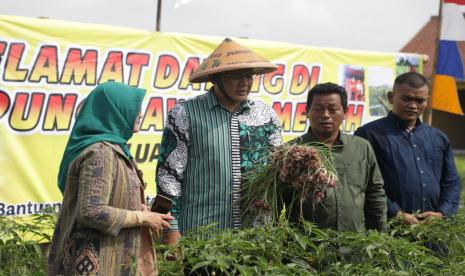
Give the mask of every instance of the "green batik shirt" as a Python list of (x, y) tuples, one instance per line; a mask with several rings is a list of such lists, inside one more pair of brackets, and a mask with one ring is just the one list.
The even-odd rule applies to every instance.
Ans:
[(216, 222), (219, 229), (241, 227), (240, 209), (241, 191), (241, 174), (251, 168), (252, 164), (267, 154), (270, 147), (277, 146), (282, 143), (279, 119), (272, 108), (260, 101), (244, 101), (235, 112), (231, 112), (220, 105), (212, 91), (176, 105), (169, 112), (163, 135), (157, 166), (157, 192), (172, 198), (174, 202), (170, 213), (176, 218), (171, 223), (171, 231), (179, 231), (183, 234), (200, 226)]
[[(302, 211), (304, 219), (312, 222), (321, 227), (342, 231), (355, 231), (359, 232), (369, 229), (385, 230), (386, 222), (387, 203), (385, 193), (383, 186), (383, 180), (371, 145), (365, 140), (356, 136), (345, 134), (340, 134), (337, 145), (333, 146), (332, 153), (334, 159), (338, 177), (336, 187), (327, 191), (326, 196), (323, 200), (313, 206), (314, 204), (311, 198), (307, 199), (302, 206)], [(309, 129), (306, 134), (291, 141), (291, 143), (305, 144), (311, 142), (318, 142)], [(296, 221), (300, 216), (300, 208), (294, 205), (291, 209), (291, 218)], [(285, 201), (290, 202), (292, 197), (289, 193), (285, 195)]]

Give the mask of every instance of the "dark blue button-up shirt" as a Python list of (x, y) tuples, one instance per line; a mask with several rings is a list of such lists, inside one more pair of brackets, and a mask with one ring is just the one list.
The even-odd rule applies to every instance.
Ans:
[(355, 134), (370, 141), (375, 152), (384, 181), (385, 189), (388, 200), (388, 216), (394, 216), (401, 210), (409, 213), (431, 211), (441, 212), (446, 216), (451, 216), (456, 213), (459, 205), (460, 187), (460, 180), (457, 174), (451, 146), (447, 136), (439, 130), (422, 123), (418, 120), (416, 126), (412, 130), (408, 131), (402, 121), (391, 112), (387, 117), (369, 123), (356, 130)]

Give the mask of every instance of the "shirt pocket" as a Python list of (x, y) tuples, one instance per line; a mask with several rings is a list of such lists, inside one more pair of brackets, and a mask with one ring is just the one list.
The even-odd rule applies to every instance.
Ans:
[(424, 167), (423, 170), (427, 173), (431, 173), (438, 181), (441, 177), (444, 157), (444, 153), (442, 149), (438, 147), (438, 148), (433, 149), (430, 153), (426, 153), (426, 165), (425, 169)]
[(366, 189), (366, 170), (364, 167), (365, 162), (358, 160), (345, 160), (340, 164), (336, 164), (336, 168), (338, 176), (343, 185), (347, 186), (352, 192), (357, 193), (364, 192)]

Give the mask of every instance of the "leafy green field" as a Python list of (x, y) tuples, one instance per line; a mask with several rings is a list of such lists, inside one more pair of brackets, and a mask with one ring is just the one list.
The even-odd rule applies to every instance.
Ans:
[(46, 260), (43, 256), (42, 251), (41, 244), (49, 242), (51, 238), (47, 233), (54, 227), (55, 215), (52, 211), (47, 210), (43, 214), (32, 216), (29, 220), (20, 219), (14, 220), (8, 217), (0, 216), (0, 275), (46, 275)]
[[(430, 225), (404, 226), (395, 221), (391, 221), (390, 230), (386, 233), (371, 232), (365, 233), (344, 233), (322, 230), (308, 223), (301, 229), (294, 229), (283, 218), (273, 226), (251, 229), (231, 230), (216, 232), (207, 227), (194, 235), (182, 238), (178, 245), (170, 248), (156, 243), (160, 275), (313, 275), (465, 275), (465, 194), (462, 190), (461, 205), (458, 215), (452, 220), (438, 221)], [(51, 229), (55, 219), (54, 214), (47, 213), (42, 215), (38, 215), (27, 221), (18, 220), (14, 221), (5, 217), (0, 217), (0, 275), (46, 275), (46, 262), (37, 241), (47, 241), (51, 237), (44, 233), (44, 229)], [(457, 168), (463, 184), (465, 180), (465, 155), (456, 159)], [(173, 260), (174, 254), (177, 258)]]
[[(430, 226), (420, 226), (409, 228), (393, 225), (390, 232), (382, 234), (376, 232), (360, 233), (340, 233), (332, 231), (323, 231), (310, 224), (305, 225), (304, 230), (296, 230), (283, 221), (272, 227), (234, 231), (226, 231), (212, 235), (207, 242), (198, 236), (183, 239), (175, 248), (163, 251), (167, 248), (159, 248), (159, 266), (161, 275), (180, 275), (184, 274), (199, 275), (209, 274), (240, 275), (389, 275), (434, 275), (439, 273), (451, 275), (465, 275), (465, 236), (463, 229), (465, 220), (463, 216), (454, 222), (440, 222)], [(434, 252), (424, 246), (427, 242), (433, 245), (439, 250)], [(174, 254), (178, 255), (177, 261), (168, 261), (164, 258)]]
[[(196, 275), (300, 275), (465, 275), (465, 194), (462, 190), (462, 204), (457, 216), (452, 220), (437, 221), (430, 225), (405, 226), (396, 221), (390, 221), (390, 230), (386, 233), (371, 231), (367, 233), (340, 233), (333, 231), (322, 230), (309, 223), (299, 230), (292, 227), (282, 218), (277, 225), (256, 229), (229, 230), (216, 233), (207, 228), (190, 237), (182, 239), (176, 247), (170, 248), (159, 244), (157, 249), (159, 262), (160, 275), (181, 275), (185, 274)], [(465, 156), (455, 159), (462, 183), (465, 183)], [(177, 259), (172, 262), (172, 255), (177, 255)], [(210, 237), (206, 241), (205, 236)]]

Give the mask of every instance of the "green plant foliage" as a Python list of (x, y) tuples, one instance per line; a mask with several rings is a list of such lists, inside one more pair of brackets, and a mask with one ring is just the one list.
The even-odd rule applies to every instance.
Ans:
[[(389, 232), (383, 233), (372, 231), (365, 233), (339, 232), (321, 229), (307, 222), (298, 228), (290, 225), (282, 213), (277, 223), (262, 227), (220, 231), (211, 225), (183, 237), (176, 246), (172, 247), (156, 243), (159, 271), (161, 275), (385, 275), (465, 275), (465, 209), (461, 208), (457, 216), (450, 220), (439, 220), (427, 225), (403, 226), (397, 221), (391, 221)], [(31, 220), (13, 219), (0, 216), (0, 275), (46, 275), (46, 261), (43, 257), (38, 242), (49, 241), (50, 237), (45, 230), (53, 226), (55, 219), (53, 214), (35, 215)]]
[(34, 215), (28, 218), (12, 217), (8, 217), (0, 216), (0, 275), (44, 275), (46, 271), (46, 259), (44, 258), (40, 244), (49, 242), (51, 238), (50, 231), (54, 226), (56, 219), (54, 211), (50, 209), (44, 211), (40, 214)]
[[(389, 231), (382, 233), (371, 231), (364, 233), (339, 232), (320, 229), (309, 222), (298, 228), (289, 224), (284, 213), (280, 215), (276, 222), (262, 227), (220, 231), (211, 225), (183, 237), (175, 247), (167, 246), (156, 242), (159, 274), (166, 275), (383, 275), (465, 275), (465, 210), (464, 205), (465, 191), (462, 190), (462, 204), (457, 215), (453, 219), (437, 220), (433, 223), (410, 226), (405, 226), (394, 220), (390, 222)], [(46, 275), (46, 263), (38, 243), (47, 242), (51, 239), (49, 233), (55, 223), (55, 213), (47, 212), (27, 219), (0, 217), (0, 275)], [(465, 180), (465, 157), (457, 157), (455, 162), (463, 184)]]
[[(458, 227), (452, 229), (454, 235), (446, 235), (442, 227), (455, 223), (447, 221), (432, 225), (413, 228), (396, 225), (390, 232), (380, 233), (373, 231), (362, 233), (341, 232), (322, 230), (310, 223), (305, 223), (301, 229), (295, 229), (284, 220), (273, 226), (268, 225), (264, 227), (222, 231), (211, 234), (211, 228), (207, 227), (192, 235), (185, 237), (174, 247), (158, 246), (160, 275), (310, 275), (434, 275), (441, 271), (451, 275), (462, 275), (465, 271), (465, 254), (460, 244), (464, 237)], [(450, 246), (447, 254), (432, 251), (424, 245), (428, 242), (441, 242)], [(176, 261), (169, 261), (167, 256), (177, 255)], [(433, 237), (428, 235), (442, 233)], [(464, 225), (462, 220), (459, 224)]]

